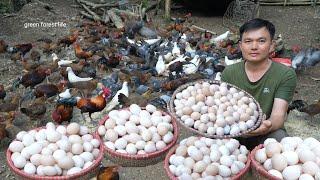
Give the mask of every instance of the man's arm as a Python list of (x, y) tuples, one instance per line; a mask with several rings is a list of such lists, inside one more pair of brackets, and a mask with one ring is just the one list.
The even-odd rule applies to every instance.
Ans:
[(255, 130), (247, 134), (247, 136), (255, 136), (264, 135), (268, 133), (276, 130), (282, 127), (283, 127), (287, 114), (286, 114), (288, 106), (288, 102), (285, 100), (279, 98), (275, 98), (274, 101), (272, 111), (269, 119), (263, 121), (259, 127)]

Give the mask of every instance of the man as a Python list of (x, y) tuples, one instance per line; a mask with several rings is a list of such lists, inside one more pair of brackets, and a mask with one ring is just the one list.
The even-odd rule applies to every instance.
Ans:
[(250, 149), (263, 142), (266, 138), (274, 138), (279, 141), (284, 137), (288, 136), (284, 127), (284, 123), (289, 102), (292, 100), (296, 85), (296, 75), (294, 70), (283, 65), (272, 61), (268, 56), (274, 51), (275, 43), (273, 39), (275, 34), (275, 26), (270, 22), (259, 18), (248, 21), (240, 27), (240, 40), (239, 44), (244, 61), (226, 67), (221, 76), (221, 80), (234, 85), (244, 90), (252, 95), (259, 103), (266, 118), (258, 128), (250, 133), (245, 137), (239, 139), (241, 144), (245, 145)]

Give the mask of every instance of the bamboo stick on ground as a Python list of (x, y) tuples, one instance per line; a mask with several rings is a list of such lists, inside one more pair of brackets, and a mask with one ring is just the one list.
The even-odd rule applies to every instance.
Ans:
[(212, 34), (213, 35), (217, 35), (217, 33), (203, 28), (199, 27), (195, 25), (192, 25), (191, 28), (195, 29), (202, 32), (208, 32)]
[(124, 26), (124, 24), (119, 16), (115, 14), (117, 13), (114, 12), (114, 9), (110, 9), (112, 10), (108, 10), (107, 13), (109, 17), (116, 27), (117, 28), (123, 28)]

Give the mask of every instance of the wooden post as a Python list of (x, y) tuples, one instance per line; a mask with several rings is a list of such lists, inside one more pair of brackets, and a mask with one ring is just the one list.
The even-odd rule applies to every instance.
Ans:
[(170, 18), (171, 4), (171, 0), (165, 0), (165, 18), (169, 19)]

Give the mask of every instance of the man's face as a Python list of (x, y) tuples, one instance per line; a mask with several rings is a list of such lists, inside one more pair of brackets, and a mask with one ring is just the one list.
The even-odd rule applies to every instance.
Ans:
[(274, 51), (274, 44), (268, 31), (265, 27), (262, 28), (248, 31), (243, 33), (242, 38), (239, 45), (244, 59), (250, 62), (261, 62), (268, 59), (270, 54), (270, 53)]

